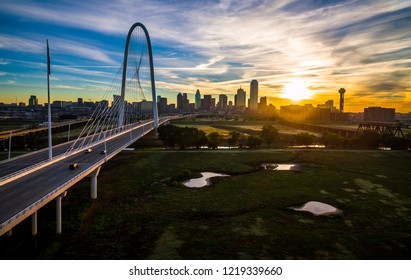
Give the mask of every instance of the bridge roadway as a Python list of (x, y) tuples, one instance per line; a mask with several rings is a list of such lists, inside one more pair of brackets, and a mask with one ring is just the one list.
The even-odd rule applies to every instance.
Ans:
[[(23, 128), (15, 129), (4, 131), (0, 131), (0, 140), (7, 139), (9, 139), (10, 135), (10, 133), (12, 133), (12, 137), (21, 136), (31, 133), (40, 132), (38, 131), (48, 130), (48, 126), (40, 126), (42, 127), (32, 128)], [(53, 123), (52, 125), (52, 129), (81, 123), (85, 123), (88, 121), (84, 120), (79, 120), (81, 121), (70, 121), (59, 123)]]
[[(22, 155), (23, 156), (14, 157), (8, 160), (0, 161), (0, 186), (2, 185), (2, 181), (6, 175), (12, 174), (21, 170), (32, 166), (48, 160), (48, 147), (37, 151)], [(54, 146), (53, 147), (53, 158), (57, 157), (65, 153), (69, 148), (75, 140)], [(137, 126), (147, 123), (147, 121), (137, 124)], [(93, 136), (86, 137), (86, 143), (91, 137)]]
[[(7, 160), (0, 162), (0, 181), (1, 183), (1, 178), (5, 176), (31, 166), (38, 163), (48, 160), (48, 148), (44, 149), (33, 152)], [(65, 153), (70, 146), (74, 141), (70, 141), (59, 145), (53, 146), (53, 157), (55, 157)]]
[[(104, 163), (135, 141), (153, 129), (154, 125), (152, 121), (138, 126), (120, 134), (106, 141), (106, 154), (101, 154), (101, 151), (105, 149), (104, 141), (91, 147), (93, 151), (85, 154), (84, 149), (78, 152), (68, 156), (42, 168), (0, 186), (0, 236), (31, 215), (56, 197), (60, 196), (72, 186), (85, 177), (89, 176)], [(75, 170), (68, 169), (71, 163), (78, 163), (79, 168)], [(169, 119), (162, 119), (159, 123), (164, 123)]]

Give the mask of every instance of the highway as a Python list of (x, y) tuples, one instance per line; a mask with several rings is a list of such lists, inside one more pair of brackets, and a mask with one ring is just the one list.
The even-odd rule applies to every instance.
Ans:
[[(0, 182), (2, 177), (12, 173), (43, 161), (48, 160), (48, 148), (29, 153), (24, 155), (0, 162)], [(53, 147), (53, 157), (57, 156), (66, 152), (70, 145), (74, 142), (72, 141), (66, 143)]]
[[(5, 139), (9, 139), (10, 135), (10, 131), (12, 133), (12, 137), (21, 136), (31, 133), (40, 132), (38, 131), (48, 130), (48, 126), (40, 126), (42, 127), (30, 128), (21, 128), (4, 131), (0, 131), (0, 140)], [(52, 129), (60, 127), (65, 126), (71, 125), (79, 123), (84, 123), (84, 124), (88, 121), (84, 120), (79, 120), (81, 121), (71, 121), (59, 123), (53, 123), (52, 125)]]
[[(134, 128), (112, 138), (106, 141), (107, 154), (100, 154), (105, 148), (104, 141), (92, 147), (92, 153), (86, 153), (82, 150), (44, 167), (0, 186), (0, 235), (17, 224), (56, 197), (65, 191), (77, 182), (91, 173), (105, 162), (148, 132), (153, 129), (153, 121), (143, 124), (139, 124)], [(29, 161), (37, 162), (44, 158), (44, 151), (29, 159), (22, 158), (23, 163), (18, 160), (19, 166), (30, 165)], [(78, 163), (78, 169), (72, 170), (68, 167), (73, 163)], [(0, 166), (12, 166), (7, 163)], [(159, 123), (167, 121), (166, 118)], [(65, 151), (64, 146), (60, 149)]]
[[(2, 177), (6, 176), (39, 163), (48, 160), (48, 148), (46, 148), (41, 150), (29, 153), (18, 157), (14, 157), (8, 160), (0, 161), (0, 187), (2, 182)], [(53, 158), (57, 157), (65, 153), (74, 142), (75, 140), (54, 146), (52, 150)], [(142, 125), (149, 122), (148, 121), (136, 124), (136, 126)], [(90, 136), (86, 138), (86, 142), (92, 137), (94, 136)]]

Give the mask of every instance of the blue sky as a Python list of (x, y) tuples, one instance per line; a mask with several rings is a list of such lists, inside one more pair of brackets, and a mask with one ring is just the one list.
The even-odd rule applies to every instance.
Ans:
[[(396, 107), (399, 112), (411, 112), (411, 0), (339, 1), (312, 0), (296, 1), (284, 0), (266, 1), (262, 0), (232, 1), (228, 0), (214, 1), (166, 1), (112, 0), (107, 2), (90, 0), (76, 1), (56, 1), (0, 0), (0, 102), (27, 102), (30, 95), (36, 94), (41, 102), (46, 101), (46, 39), (49, 40), (52, 64), (52, 98), (56, 100), (75, 100), (79, 97), (99, 101), (122, 63), (125, 40), (128, 30), (133, 23), (140, 21), (148, 28), (153, 46), (157, 93), (174, 102), (177, 92), (185, 92), (194, 95), (197, 88), (203, 94), (228, 94), (230, 100), (240, 86), (248, 93), (251, 79), (258, 79), (260, 96), (267, 96), (270, 102), (278, 107), (286, 104), (323, 103), (329, 99), (338, 100), (338, 88), (346, 88), (346, 111), (359, 111), (368, 106)], [(291, 100), (286, 90), (297, 81), (311, 93), (311, 97), (301, 100)]]

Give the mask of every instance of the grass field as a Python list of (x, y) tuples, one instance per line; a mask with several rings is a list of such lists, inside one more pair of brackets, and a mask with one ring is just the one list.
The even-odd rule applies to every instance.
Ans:
[[(205, 132), (207, 134), (213, 132), (217, 132), (224, 136), (228, 136), (231, 131), (236, 131), (250, 135), (256, 135), (260, 134), (263, 126), (267, 125), (271, 125), (277, 128), (280, 133), (287, 134), (295, 134), (308, 131), (306, 131), (294, 128), (279, 124), (277, 121), (190, 121), (184, 120), (186, 121), (173, 121), (173, 124), (179, 126), (185, 126), (194, 127)], [(310, 133), (319, 136), (319, 134), (308, 132)]]
[[(411, 246), (411, 192), (409, 186), (411, 152), (357, 151), (309, 151), (243, 150), (239, 151), (147, 151), (123, 152), (104, 165), (99, 176), (99, 198), (93, 201), (89, 200), (89, 180), (84, 180), (71, 189), (63, 200), (63, 235), (55, 236), (55, 206), (53, 202), (39, 212), (39, 235), (34, 238), (30, 237), (30, 221), (25, 222), (13, 231), (13, 237), (0, 237), (1, 258), (66, 259), (409, 259)], [(330, 204), (344, 211), (343, 216), (315, 216), (308, 213), (294, 211), (287, 208), (313, 200)], [(197, 176), (203, 171), (223, 172), (232, 175), (216, 179), (211, 186), (198, 189), (191, 189), (181, 186), (181, 180)], [(279, 163), (298, 163), (302, 169), (298, 172), (280, 172), (263, 170), (259, 165), (264, 162)]]

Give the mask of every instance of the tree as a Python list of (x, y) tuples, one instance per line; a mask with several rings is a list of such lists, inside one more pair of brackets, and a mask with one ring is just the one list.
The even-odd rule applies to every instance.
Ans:
[(344, 141), (344, 139), (339, 135), (335, 133), (325, 132), (322, 136), (321, 140), (322, 144), (324, 144), (326, 148), (333, 147), (333, 148), (340, 147), (341, 147)]
[(307, 147), (315, 142), (316, 138), (316, 136), (312, 134), (306, 132), (303, 132), (296, 134), (294, 137), (297, 144), (298, 145), (303, 145)]
[(278, 129), (274, 127), (271, 125), (265, 125), (267, 126), (263, 126), (261, 133), (261, 138), (267, 145), (267, 147), (271, 147), (270, 146), (278, 137), (279, 133)]
[(222, 139), (221, 135), (217, 132), (212, 132), (207, 136), (208, 140), (208, 147), (212, 149), (216, 149), (220, 144), (222, 140)]
[(370, 148), (374, 149), (378, 147), (380, 143), (380, 136), (378, 132), (369, 130), (368, 130), (361, 132), (359, 135), (352, 139), (351, 144), (356, 148)]
[(174, 148), (178, 140), (179, 136), (181, 132), (181, 128), (173, 125), (172, 124), (168, 124), (166, 125), (162, 125), (157, 129), (158, 135), (158, 139), (160, 139), (166, 147)]
[(230, 137), (228, 140), (228, 144), (230, 147), (235, 146), (236, 146), (237, 143), (240, 137), (240, 133), (236, 131), (232, 131), (229, 133)]
[(249, 146), (251, 148), (255, 148), (257, 146), (261, 145), (262, 141), (260, 138), (253, 136), (250, 135), (247, 140), (247, 146)]
[(179, 145), (180, 149), (185, 149), (191, 147), (195, 147), (198, 133), (198, 129), (193, 127), (185, 127), (180, 129), (177, 139), (177, 144)]
[(380, 137), (381, 142), (384, 147), (388, 147), (392, 149), (393, 150), (405, 149), (405, 145), (401, 138), (386, 134)]

